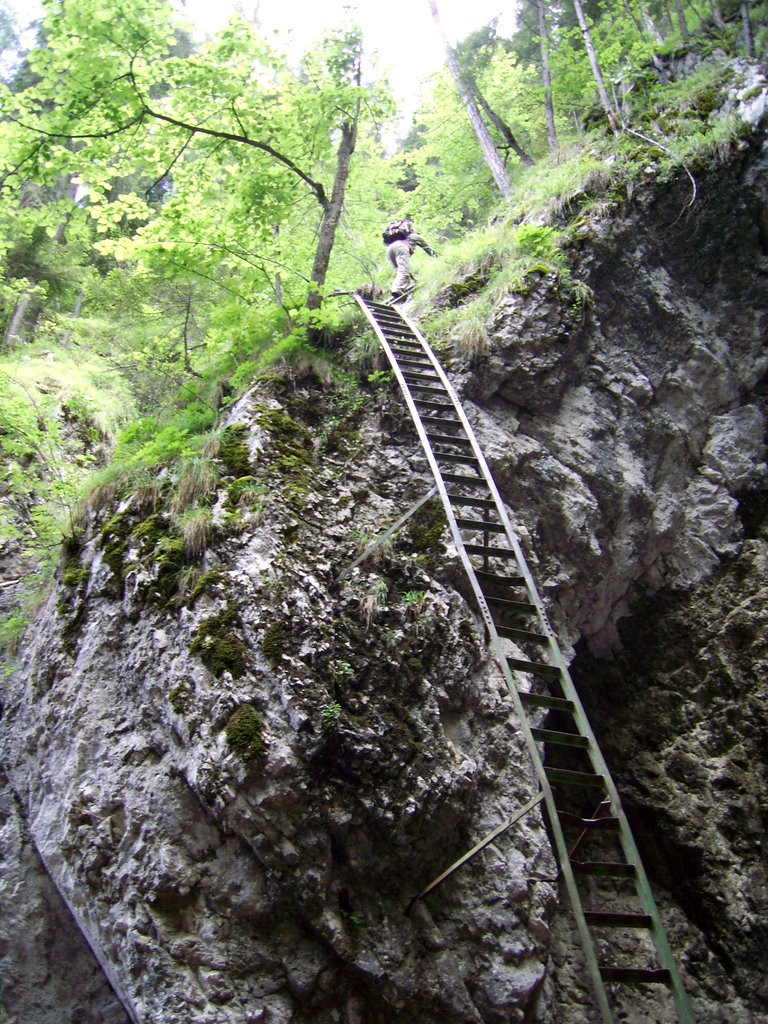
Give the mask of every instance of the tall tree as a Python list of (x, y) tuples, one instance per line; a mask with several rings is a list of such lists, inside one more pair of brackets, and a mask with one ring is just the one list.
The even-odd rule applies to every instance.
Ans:
[[(125, 192), (110, 196), (111, 183), (126, 164), (152, 181), (147, 195), (163, 180), (172, 183), (161, 213), (174, 216), (178, 235), (188, 235), (191, 207), (212, 202), (216, 178), (219, 183), (214, 202), (220, 207), (230, 189), (242, 193), (249, 185), (253, 200), (246, 232), (258, 235), (266, 247), (274, 241), (274, 223), (296, 218), (297, 186), (319, 207), (319, 220), (304, 215), (296, 223), (290, 259), (305, 266), (309, 288), (304, 297), (310, 309), (319, 307), (341, 214), (361, 113), (360, 32), (355, 29), (327, 39), (321, 52), (305, 60), (298, 74), (263, 42), (245, 20), (234, 18), (226, 30), (195, 54), (176, 56), (177, 32), (169, 6), (149, 0), (133, 0), (105, 19), (102, 0), (69, 0), (63, 10), (45, 22), (46, 44), (30, 56), (33, 83), (17, 95), (6, 91), (2, 103), (13, 125), (13, 153), (0, 167), (7, 180), (39, 175), (55, 165), (57, 174), (76, 172), (94, 218), (105, 223), (127, 215), (139, 223), (151, 219), (152, 211), (143, 197)], [(304, 250), (311, 237), (315, 242), (311, 255)], [(178, 209), (179, 192), (184, 191), (183, 212)], [(375, 109), (375, 96), (365, 109)]]
[(753, 35), (748, 2), (740, 3), (746, 53), (749, 58), (755, 58), (755, 51)]
[(608, 95), (582, 4), (580, 0), (573, 0), (573, 4), (589, 61), (596, 84), (601, 105), (605, 113), (612, 130), (618, 132), (618, 121)]
[(480, 145), (485, 161), (500, 192), (506, 200), (511, 194), (511, 181), (494, 142), (483, 120), (474, 97), (462, 78), (461, 71), (453, 51), (442, 29), (436, 0), (428, 0), (431, 14), (437, 30), (443, 40), (448, 65), (473, 129)]
[(555, 123), (549, 55), (550, 49), (550, 40), (545, 0), (531, 0), (536, 11), (541, 55), (541, 74), (544, 91), (545, 113), (549, 151), (555, 151), (557, 147), (557, 139)]
[(679, 29), (683, 40), (686, 41), (690, 38), (690, 32), (687, 24), (683, 7), (682, 0), (674, 0), (675, 11), (677, 16)]

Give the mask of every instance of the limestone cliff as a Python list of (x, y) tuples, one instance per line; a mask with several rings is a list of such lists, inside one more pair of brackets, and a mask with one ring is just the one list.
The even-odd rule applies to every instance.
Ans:
[[(4, 859), (14, 867), (3, 875), (3, 1001), (9, 1019), (38, 1024), (75, 1020), (180, 1024), (405, 1021), (570, 1024), (594, 1019), (541, 819), (533, 812), (428, 900), (408, 906), (421, 887), (531, 796), (534, 786), (527, 755), (438, 517), (428, 509), (372, 560), (343, 575), (364, 544), (429, 488), (426, 469), (396, 393), (386, 392), (355, 409), (339, 385), (308, 370), (262, 381), (231, 408), (222, 440), (214, 522), (198, 572), (184, 576), (189, 546), (167, 535), (171, 474), (117, 502), (102, 494), (29, 636), (19, 671), (3, 683), (2, 751), (7, 784), (0, 820)], [(766, 273), (768, 266), (765, 133), (757, 127), (740, 145), (697, 171), (698, 196), (691, 206), (689, 179), (653, 180), (586, 217), (571, 243), (572, 272), (592, 291), (593, 303), (575, 310), (555, 278), (543, 275), (496, 308), (489, 352), (471, 361), (453, 360), (453, 373), (562, 638), (633, 819), (700, 1021), (757, 1024), (768, 1009), (764, 986), (766, 869), (761, 802), (766, 782)], [(632, 1022), (673, 1020), (653, 995), (636, 998)]]

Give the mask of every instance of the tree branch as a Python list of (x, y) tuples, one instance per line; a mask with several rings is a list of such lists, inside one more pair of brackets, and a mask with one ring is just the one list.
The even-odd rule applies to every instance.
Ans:
[(145, 113), (154, 118), (191, 132), (242, 144), (255, 148), (271, 156), (290, 170), (308, 185), (315, 195), (322, 208), (327, 210), (328, 200), (323, 185), (313, 180), (290, 159), (266, 143), (251, 139), (246, 136), (197, 126), (158, 112), (146, 106)]

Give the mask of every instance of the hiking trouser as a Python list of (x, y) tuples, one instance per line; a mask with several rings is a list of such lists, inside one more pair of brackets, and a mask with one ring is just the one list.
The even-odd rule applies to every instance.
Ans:
[(388, 258), (397, 272), (391, 289), (393, 293), (404, 292), (415, 282), (410, 272), (410, 264), (411, 250), (408, 244), (402, 240), (396, 240), (388, 245), (386, 250)]

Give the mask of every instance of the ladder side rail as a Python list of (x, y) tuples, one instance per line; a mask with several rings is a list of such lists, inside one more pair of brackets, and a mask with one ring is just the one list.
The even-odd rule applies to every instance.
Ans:
[[(574, 703), (573, 718), (580, 733), (588, 738), (590, 756), (597, 774), (601, 774), (611, 803), (613, 815), (619, 819), (619, 836), (622, 849), (627, 862), (633, 864), (636, 870), (635, 882), (639, 902), (652, 921), (651, 936), (660, 964), (670, 972), (671, 988), (681, 1024), (693, 1024), (692, 1012), (642, 861), (616, 786), (593, 731), (580, 698), (550, 624), (543, 604), (502, 500), (460, 401), (437, 358), (415, 323), (403, 311), (397, 311), (419, 341), (446, 389), (468, 438), (495, 503), (510, 546), (515, 553), (517, 564), (532, 603), (536, 608), (543, 633), (547, 638), (551, 660), (560, 670), (560, 683), (564, 696)], [(518, 692), (505, 658), (500, 656), (501, 667), (511, 691)], [(520, 703), (523, 719), (527, 722), (527, 713)], [(570, 865), (570, 858), (566, 856), (566, 862)]]
[[(560, 685), (564, 696), (574, 703), (573, 717), (579, 733), (588, 738), (590, 755), (596, 773), (602, 775), (611, 802), (613, 815), (619, 819), (619, 836), (622, 849), (627, 862), (633, 864), (636, 870), (636, 888), (639, 902), (652, 921), (651, 936), (660, 964), (670, 972), (671, 986), (681, 1024), (693, 1024), (692, 1012), (645, 870), (616, 786), (596, 738), (566, 663), (548, 620), (547, 614), (502, 500), (460, 401), (439, 362), (415, 323), (402, 312), (397, 311), (419, 341), (448, 392), (460, 421), (470, 441), (506, 532), (508, 542), (515, 553), (517, 564), (532, 603), (536, 608), (543, 633), (547, 638), (551, 660), (560, 670)], [(505, 658), (501, 657), (501, 666), (509, 686), (517, 691)]]
[[(375, 332), (398, 381), (435, 480), (447, 517), (452, 536), (490, 636), (492, 650), (498, 663), (513, 701), (540, 787), (543, 792), (551, 831), (554, 838), (562, 874), (573, 910), (587, 969), (604, 1024), (615, 1024), (574, 874), (570, 862), (567, 843), (559, 821), (554, 796), (518, 690), (507, 664), (500, 638), (459, 529), (440, 470), (416, 406), (393, 351), (375, 317), (360, 297), (356, 295), (356, 300)], [(415, 336), (430, 354), (455, 409), (474, 444), (484, 478), (495, 498), (500, 503), (500, 499), (484, 458), (454, 390), (422, 336), (414, 330)], [(526, 568), (525, 576), (533, 582), (522, 558), (519, 565)], [(547, 634), (554, 644), (551, 630)]]

